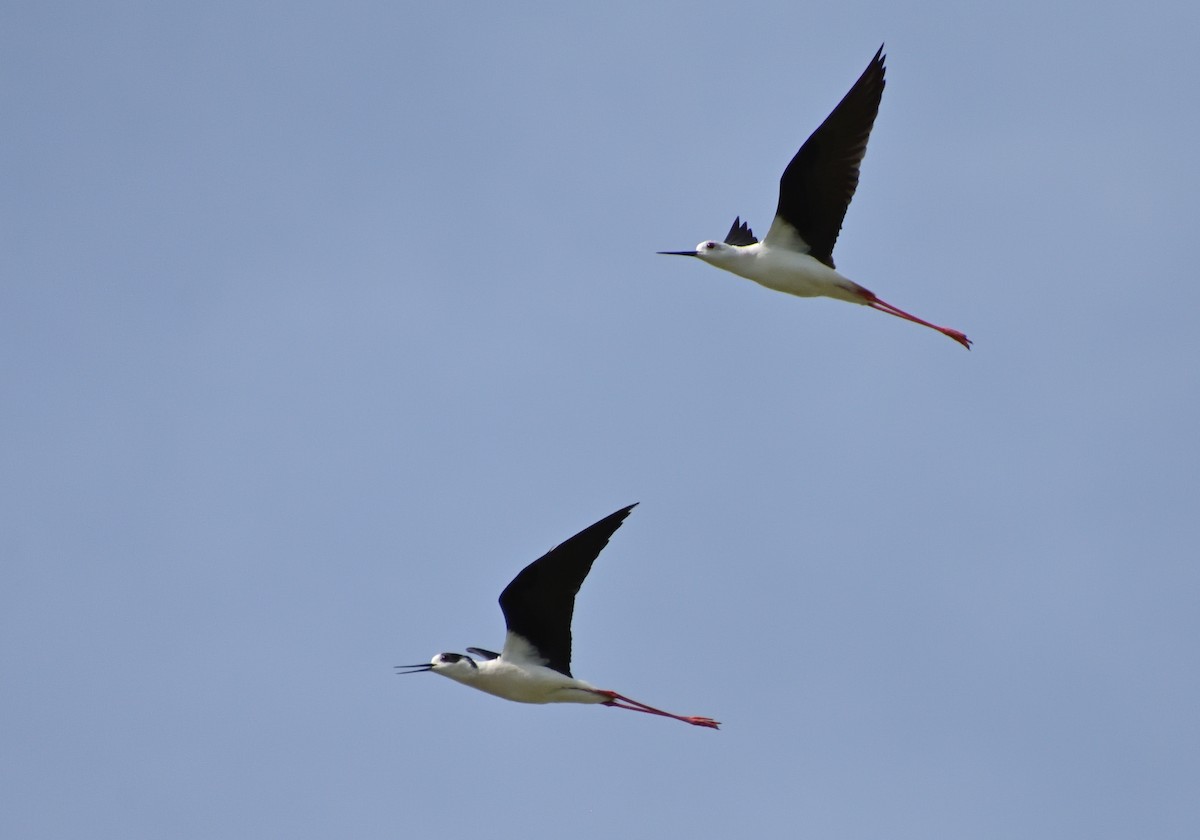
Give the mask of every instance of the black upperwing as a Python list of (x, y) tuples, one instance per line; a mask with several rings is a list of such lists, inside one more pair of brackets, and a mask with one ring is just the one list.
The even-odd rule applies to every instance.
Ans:
[(509, 633), (521, 637), (531, 645), (548, 667), (570, 677), (571, 643), (571, 625), (575, 598), (594, 561), (635, 505), (630, 505), (591, 525), (554, 548), (522, 570), (501, 593), (499, 600)]
[(858, 184), (861, 164), (879, 107), (885, 83), (885, 58), (882, 45), (863, 74), (820, 126), (800, 148), (781, 176), (776, 225), (781, 220), (791, 226), (810, 248), (810, 255), (833, 268), (832, 254), (846, 211)]

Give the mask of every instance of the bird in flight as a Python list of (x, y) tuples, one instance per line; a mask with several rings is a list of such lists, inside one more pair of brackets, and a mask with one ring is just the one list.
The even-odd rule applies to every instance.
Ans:
[(710, 240), (699, 243), (694, 251), (658, 251), (662, 254), (695, 257), (715, 267), (734, 273), (772, 289), (802, 297), (825, 296), (866, 306), (937, 330), (970, 350), (971, 342), (962, 332), (925, 321), (880, 299), (873, 292), (843, 276), (835, 268), (832, 253), (847, 209), (859, 181), (860, 167), (886, 82), (882, 45), (862, 75), (832, 112), (797, 152), (781, 176), (777, 211), (764, 240), (760, 242), (738, 216), (723, 242)]
[(505, 699), (531, 704), (560, 703), (597, 704), (667, 717), (698, 726), (717, 729), (720, 723), (708, 717), (678, 715), (643, 704), (611, 690), (600, 689), (574, 677), (571, 672), (572, 622), (575, 597), (598, 555), (635, 505), (627, 506), (600, 520), (554, 548), (522, 570), (501, 593), (499, 601), (508, 630), (501, 653), (469, 646), (467, 654), (439, 653), (428, 663), (397, 667), (401, 673), (431, 672)]

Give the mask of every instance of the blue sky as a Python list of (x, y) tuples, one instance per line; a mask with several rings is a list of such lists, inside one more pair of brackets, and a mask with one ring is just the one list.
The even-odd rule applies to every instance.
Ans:
[[(0, 14), (0, 167), (0, 671), (0, 835), (15, 837), (488, 837), (1193, 838), (1200, 829), (1200, 569), (1200, 386), (1194, 240), (1200, 190), (1196, 4), (975, 4), (615, 3), (589, 5), (212, 3), (202, 5), (10, 2)], [(972, 353), (931, 331), (842, 302), (792, 299), (698, 264), (654, 255), (724, 234), (735, 214), (766, 231), (781, 169), (884, 43), (889, 82), (836, 256), (840, 270), (896, 305), (972, 336)], [(589, 523), (632, 501), (641, 502), (597, 563), (576, 604), (575, 674), (648, 703), (724, 721), (721, 733), (597, 707), (512, 705), (431, 676), (396, 678), (390, 666), (503, 639), (497, 593), (525, 563)]]

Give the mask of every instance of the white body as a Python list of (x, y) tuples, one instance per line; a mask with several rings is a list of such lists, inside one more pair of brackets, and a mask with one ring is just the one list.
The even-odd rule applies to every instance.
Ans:
[(463, 684), (511, 701), (534, 704), (557, 703), (599, 704), (608, 702), (609, 698), (596, 692), (595, 687), (541, 665), (526, 663), (519, 664), (507, 661), (503, 657), (473, 664), (464, 660), (450, 665), (434, 666), (433, 671)]
[(544, 665), (544, 660), (525, 638), (511, 632), (506, 634), (504, 647), (499, 657), (478, 662), (465, 655), (455, 661), (447, 661), (446, 653), (434, 656), (430, 670), (468, 686), (512, 701), (533, 704), (566, 703), (600, 704), (610, 701), (609, 697), (599, 693), (594, 686), (566, 675)]
[[(751, 280), (768, 288), (801, 297), (824, 296), (865, 306), (937, 330), (970, 349), (972, 343), (962, 332), (928, 322), (880, 299), (874, 293), (842, 275), (834, 269), (811, 255), (808, 246), (788, 223), (777, 217), (764, 241), (739, 246), (713, 240), (699, 243), (695, 251), (667, 251), (658, 253), (663, 254), (695, 257), (709, 264)], [(738, 235), (737, 221), (730, 235)], [(743, 229), (740, 233), (748, 236), (750, 231)]]
[(807, 247), (799, 237), (776, 230), (784, 227), (777, 220), (764, 241), (744, 246), (735, 246), (711, 240), (698, 244), (695, 256), (708, 264), (751, 280), (771, 289), (802, 297), (824, 296), (855, 303), (864, 304), (863, 288), (807, 253)]

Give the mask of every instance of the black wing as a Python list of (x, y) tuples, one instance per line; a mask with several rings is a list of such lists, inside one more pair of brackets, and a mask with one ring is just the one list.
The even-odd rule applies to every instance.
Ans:
[(777, 217), (790, 224), (810, 248), (809, 255), (834, 268), (832, 254), (846, 211), (858, 184), (861, 164), (885, 86), (883, 46), (845, 97), (798, 151), (781, 177)]
[(500, 654), (489, 650), (475, 647), (467, 647), (466, 651), (479, 657), (485, 661), (491, 660), (499, 658)]
[(748, 224), (741, 222), (740, 216), (735, 218), (735, 221), (725, 239), (725, 243), (734, 246), (743, 246), (755, 244), (759, 241), (754, 235)]
[(529, 565), (516, 576), (500, 595), (499, 602), (505, 616), (508, 633), (520, 636), (532, 645), (550, 668), (570, 677), (571, 641), (571, 624), (575, 598), (594, 561), (635, 505), (630, 505), (604, 518), (565, 541)]

